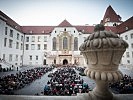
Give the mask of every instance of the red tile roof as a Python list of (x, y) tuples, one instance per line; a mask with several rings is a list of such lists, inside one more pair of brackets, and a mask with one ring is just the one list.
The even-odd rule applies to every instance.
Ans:
[(92, 33), (94, 29), (94, 26), (84, 26), (86, 25), (82, 26), (84, 25), (80, 25), (78, 26), (73, 26), (80, 32), (82, 32), (86, 34), (87, 33)]
[(110, 5), (109, 6), (106, 10), (104, 17), (101, 23), (105, 24), (106, 22), (106, 18), (109, 18), (108, 22), (121, 22), (121, 20), (119, 19), (121, 19), (120, 15), (117, 15), (116, 13)]
[[(34, 35), (33, 34), (39, 35), (37, 34), (50, 34), (53, 30), (55, 27), (56, 26), (22, 26), (21, 28), (23, 33)], [(94, 31), (94, 26), (86, 26), (81, 25), (77, 26), (72, 26), (74, 27), (80, 32), (82, 32), (84, 34), (90, 34), (94, 32), (93, 29)], [(111, 26), (107, 26), (106, 25), (105, 30), (109, 31), (113, 31), (114, 32), (115, 31), (115, 27)], [(32, 30), (32, 34), (31, 32)]]
[[(51, 33), (55, 27), (55, 26), (23, 26), (21, 28), (23, 33), (30, 34), (32, 35), (32, 34), (48, 34)], [(33, 33), (31, 34), (31, 33)], [(31, 32), (32, 31), (32, 32)]]
[(116, 27), (116, 32), (120, 34), (126, 31), (133, 29), (133, 16), (131, 17), (127, 20)]
[[(79, 32), (83, 32), (85, 34), (90, 34), (94, 32), (94, 27), (96, 26), (75, 26), (76, 28)], [(110, 31), (115, 32), (116, 28), (117, 27), (111, 26), (105, 26), (105, 30), (108, 31)]]
[(58, 26), (59, 27), (72, 27), (72, 25), (66, 20), (62, 21)]
[[(4, 20), (8, 25), (15, 29), (19, 31), (21, 31), (21, 26), (9, 17), (0, 10), (0, 17), (1, 15), (0, 19)], [(3, 18), (2, 19), (2, 17), (3, 17)]]

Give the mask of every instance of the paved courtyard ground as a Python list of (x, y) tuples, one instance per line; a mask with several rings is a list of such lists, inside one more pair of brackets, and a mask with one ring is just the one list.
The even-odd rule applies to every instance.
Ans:
[[(43, 91), (44, 87), (47, 83), (48, 79), (49, 81), (50, 79), (48, 76), (48, 74), (57, 70), (56, 68), (51, 71), (45, 74), (40, 78), (42, 79), (38, 79), (33, 82), (30, 84), (19, 90), (14, 91), (15, 94), (24, 95), (35, 95), (36, 93), (40, 93), (39, 94)], [(93, 89), (95, 86), (95, 82), (87, 77), (85, 76), (81, 76), (81, 80), (83, 77), (84, 82), (85, 82), (89, 85), (90, 89)], [(130, 75), (133, 79), (133, 69), (129, 69), (124, 67), (125, 66), (121, 66), (120, 69), (121, 70), (123, 74), (125, 74)], [(0, 77), (5, 76), (3, 75), (14, 74), (18, 72), (18, 71), (10, 71), (8, 72), (2, 72), (0, 73)], [(33, 68), (34, 67), (22, 67), (19, 71), (22, 71)], [(79, 74), (79, 71), (76, 70), (76, 73)]]

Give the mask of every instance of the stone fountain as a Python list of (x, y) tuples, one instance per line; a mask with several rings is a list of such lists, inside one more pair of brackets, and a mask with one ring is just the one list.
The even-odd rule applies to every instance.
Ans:
[(123, 40), (118, 37), (118, 35), (110, 31), (105, 31), (105, 27), (103, 25), (100, 24), (96, 25), (94, 29), (94, 33), (93, 33), (87, 37), (85, 41), (81, 45), (79, 49), (83, 55), (88, 66), (85, 70), (85, 74), (90, 78), (96, 81), (96, 87), (92, 90), (94, 91), (89, 92), (89, 100), (113, 100), (113, 95), (111, 91), (109, 90), (108, 85), (109, 82), (112, 82), (120, 80), (122, 78), (122, 74), (120, 70), (118, 68), (120, 62), (123, 54), (128, 46), (128, 44)]

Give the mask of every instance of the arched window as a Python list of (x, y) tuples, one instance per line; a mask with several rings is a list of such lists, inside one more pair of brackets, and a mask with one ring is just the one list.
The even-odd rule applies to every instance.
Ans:
[(74, 51), (77, 51), (78, 49), (78, 38), (76, 36), (74, 39)]
[(56, 50), (56, 37), (54, 37), (53, 40), (53, 50)]
[(64, 37), (63, 40), (63, 49), (68, 49), (68, 41), (67, 37)]

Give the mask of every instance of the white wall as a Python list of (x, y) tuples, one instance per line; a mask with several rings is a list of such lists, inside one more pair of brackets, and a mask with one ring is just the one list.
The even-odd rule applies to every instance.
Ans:
[[(16, 63), (19, 67), (22, 63), (22, 59), (21, 58), (23, 50), (20, 49), (21, 43), (23, 44), (23, 41), (21, 41), (21, 36), (25, 37), (24, 36), (23, 33), (20, 32), (15, 29), (14, 29), (6, 24), (5, 22), (0, 20), (0, 24), (1, 22), (0, 26), (0, 30), (1, 34), (0, 35), (1, 40), (0, 47), (1, 45), (0, 52), (0, 57), (3, 58), (3, 54), (5, 54), (5, 58), (6, 62), (10, 63), (11, 64), (16, 65)], [(12, 48), (9, 48), (9, 39), (13, 40), (13, 44)], [(10, 29), (13, 30), (13, 37), (10, 37)], [(4, 45), (4, 38), (7, 38), (7, 42), (6, 47)], [(9, 28), (8, 29), (7, 35), (5, 35), (5, 27)], [(19, 49), (16, 49), (16, 42), (20, 43), (19, 44)], [(12, 61), (9, 61), (9, 55), (12, 54)], [(17, 40), (17, 33), (19, 33), (19, 40)], [(16, 55), (18, 55), (18, 60), (16, 60)]]
[(6, 23), (2, 20), (0, 18), (0, 41), (1, 39), (0, 44), (0, 58), (2, 58), (2, 50), (3, 42), (2, 39), (3, 41), (4, 28), (4, 27)]
[[(131, 34), (133, 34), (133, 29), (131, 30), (130, 30), (126, 32), (125, 32), (119, 36), (123, 38), (123, 40), (125, 40), (127, 42), (129, 46), (126, 50), (122, 58), (122, 62), (120, 63), (130, 65), (132, 64), (133, 66), (133, 47), (130, 45), (133, 44), (133, 38), (131, 38)], [(129, 57), (127, 57), (127, 54), (125, 53), (129, 52)], [(124, 38), (126, 37), (129, 39)]]
[[(28, 64), (33, 65), (43, 65), (43, 60), (47, 58), (44, 57), (44, 52), (45, 52), (49, 51), (49, 47), (47, 43), (48, 43), (48, 41), (46, 42), (44, 42), (44, 36), (47, 36), (47, 41), (48, 39), (49, 35), (25, 35), (25, 45), (24, 44), (25, 48), (24, 46), (24, 65), (30, 65)], [(33, 50), (31, 50), (31, 44), (35, 44), (35, 49)], [(32, 36), (35, 36), (35, 42), (32, 42)], [(26, 44), (29, 44), (29, 48), (30, 49), (26, 50), (26, 45), (25, 47)], [(44, 50), (44, 44), (47, 44), (47, 50)], [(38, 36), (40, 36), (41, 37), (40, 42), (38, 42)], [(26, 37), (29, 37), (29, 42), (26, 42)], [(38, 50), (38, 46), (37, 48), (38, 44), (40, 44), (40, 50)], [(30, 60), (30, 57), (28, 56), (32, 55), (32, 60)], [(36, 60), (36, 56), (38, 56), (38, 60)]]

